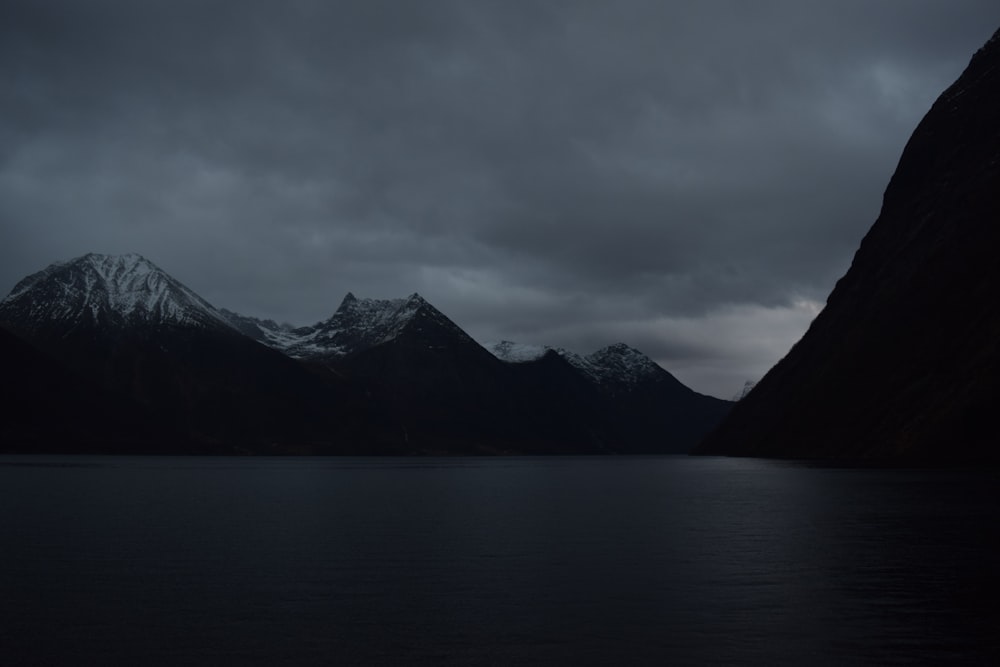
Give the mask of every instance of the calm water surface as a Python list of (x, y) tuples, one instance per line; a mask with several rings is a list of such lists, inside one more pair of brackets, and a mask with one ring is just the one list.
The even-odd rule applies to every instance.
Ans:
[(1000, 662), (1000, 580), (996, 564), (1000, 539), (1000, 473), (993, 471), (858, 470), (723, 458), (273, 459), (83, 457), (0, 457), (0, 661), (4, 664), (287, 664), (615, 665), (988, 664)]

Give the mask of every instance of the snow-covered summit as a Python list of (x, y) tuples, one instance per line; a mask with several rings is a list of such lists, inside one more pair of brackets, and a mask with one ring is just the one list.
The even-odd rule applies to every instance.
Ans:
[(630, 384), (634, 384), (664, 373), (664, 369), (643, 353), (623, 343), (615, 343), (599, 350), (586, 357), (586, 361), (598, 369), (602, 376)]
[(358, 299), (349, 291), (338, 309), (327, 323), (328, 329), (341, 329), (354, 328), (362, 332), (372, 345), (392, 338), (402, 330), (420, 309), (429, 305), (419, 294), (414, 293), (405, 298), (389, 299), (384, 300), (368, 298)]
[[(405, 298), (387, 299), (359, 298), (349, 291), (333, 315), (328, 319), (307, 327), (289, 328), (270, 322), (232, 316), (233, 324), (256, 339), (293, 357), (304, 359), (345, 356), (392, 340), (412, 327), (421, 327), (417, 320), (425, 323), (431, 321), (456, 333), (467, 335), (416, 292)], [(256, 327), (252, 332), (248, 330), (252, 321)]]
[(224, 316), (206, 301), (139, 254), (109, 255), (92, 253), (69, 261), (56, 263), (20, 281), (6, 298), (0, 301), (0, 319), (17, 322), (20, 328), (30, 329), (33, 325), (48, 321), (63, 321), (69, 324), (78, 323), (143, 322), (155, 324), (167, 323), (204, 326), (230, 326)]
[(523, 344), (505, 340), (505, 341), (485, 343), (484, 347), (500, 360), (510, 363), (523, 363), (536, 360), (550, 352), (558, 354), (579, 371), (599, 384), (606, 385), (612, 384), (628, 386), (633, 386), (647, 379), (669, 374), (651, 359), (637, 350), (623, 343), (618, 343), (602, 348), (591, 354), (584, 356), (562, 348), (539, 345)]
[(323, 355), (343, 355), (390, 340), (400, 333), (421, 307), (427, 305), (426, 301), (415, 293), (406, 298), (388, 299), (357, 298), (349, 291), (334, 314), (326, 321), (290, 332), (299, 339), (285, 349), (291, 356), (304, 357)]

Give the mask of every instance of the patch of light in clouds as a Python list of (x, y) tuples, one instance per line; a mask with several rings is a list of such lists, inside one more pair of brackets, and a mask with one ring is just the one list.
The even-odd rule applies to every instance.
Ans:
[(724, 398), (736, 397), (746, 380), (759, 381), (768, 370), (783, 357), (805, 332), (824, 306), (815, 300), (799, 298), (787, 306), (769, 307), (745, 304), (725, 306), (698, 318), (660, 318), (647, 324), (667, 342), (706, 350), (704, 355), (677, 358), (657, 358), (657, 362), (686, 384), (701, 392)]

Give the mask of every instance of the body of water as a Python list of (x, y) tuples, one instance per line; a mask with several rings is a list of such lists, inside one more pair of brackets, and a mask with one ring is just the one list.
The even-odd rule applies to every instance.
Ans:
[(1000, 472), (840, 469), (755, 460), (674, 457), (490, 458), (472, 459), (29, 457), (0, 457), (0, 663), (15, 664), (296, 664), (609, 665), (995, 664), (1000, 658), (1000, 574), (996, 563), (1000, 534)]

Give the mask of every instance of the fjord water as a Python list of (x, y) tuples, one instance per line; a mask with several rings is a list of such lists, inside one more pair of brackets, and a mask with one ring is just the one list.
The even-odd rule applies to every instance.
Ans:
[(405, 459), (50, 457), (0, 457), (0, 650), (4, 664), (597, 664), (982, 664), (1000, 660), (997, 547), (1000, 542), (1000, 490), (997, 471), (837, 469), (758, 460), (686, 457)]

